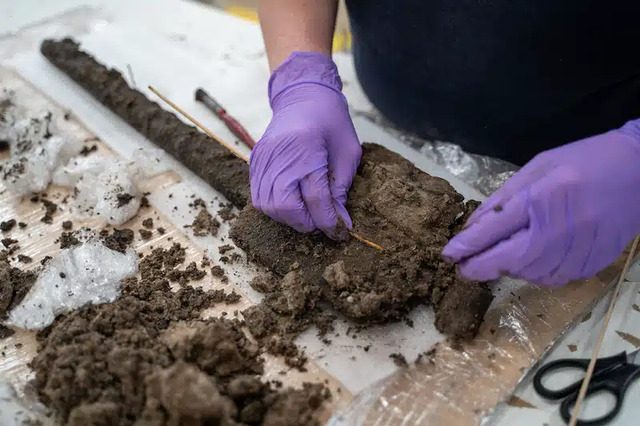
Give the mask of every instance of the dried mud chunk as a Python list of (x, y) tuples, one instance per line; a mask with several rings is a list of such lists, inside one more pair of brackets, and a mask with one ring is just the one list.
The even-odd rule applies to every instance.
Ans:
[(108, 402), (104, 403), (99, 402), (92, 404), (83, 404), (73, 409), (70, 413), (69, 418), (65, 426), (110, 426), (118, 423), (119, 413), (120, 410), (117, 404)]
[(297, 271), (293, 271), (285, 275), (281, 282), (280, 286), (286, 300), (286, 307), (288, 312), (295, 316), (315, 307), (316, 303), (320, 296), (320, 291), (318, 287), (307, 283), (303, 274)]
[(247, 375), (239, 375), (230, 381), (227, 387), (227, 395), (234, 400), (243, 400), (250, 397), (254, 397), (262, 394), (264, 390), (265, 386), (258, 377)]
[(286, 390), (276, 397), (275, 401), (269, 408), (265, 414), (262, 425), (265, 426), (296, 426), (300, 425), (319, 426), (320, 423), (316, 416), (317, 411), (321, 408), (324, 402), (331, 398), (326, 388), (320, 385), (316, 384), (305, 383), (302, 389), (297, 390), (291, 389)]
[(199, 327), (193, 335), (175, 342), (171, 346), (171, 350), (175, 357), (197, 365), (202, 371), (220, 378), (224, 378), (242, 372), (262, 373), (262, 364), (257, 360), (258, 348), (250, 342), (241, 330), (228, 322), (213, 320)]
[(134, 240), (134, 232), (130, 229), (121, 229), (123, 230), (114, 229), (112, 234), (105, 237), (104, 240), (104, 245), (109, 249), (123, 253), (125, 253), (126, 250)]
[(467, 339), (475, 336), (482, 322), (484, 315), (492, 301), (493, 297), (491, 292), (487, 285), (466, 281), (460, 277), (455, 283), (448, 287), (447, 291), (435, 308), (436, 314), (435, 324), (437, 329), (444, 334), (456, 337), (460, 339)]
[(24, 298), (36, 281), (37, 275), (31, 271), (23, 271), (18, 268), (12, 267), (6, 259), (0, 262), (0, 319), (4, 318), (6, 314), (18, 305)]
[(271, 273), (263, 274), (257, 276), (251, 280), (250, 285), (253, 289), (266, 294), (272, 293), (280, 290), (280, 281), (277, 276)]
[(120, 208), (128, 204), (134, 197), (134, 196), (128, 193), (120, 193), (116, 195), (117, 201), (117, 207)]
[(217, 235), (220, 224), (206, 209), (201, 209), (191, 226), (193, 230), (195, 236), (209, 236), (207, 235), (215, 236)]
[(69, 232), (62, 232), (62, 233), (59, 240), (60, 244), (60, 248), (63, 249), (69, 248), (80, 244), (79, 240), (73, 233)]
[(204, 426), (211, 425), (230, 426), (236, 424), (234, 420), (237, 414), (237, 408), (231, 399), (220, 394), (219, 388), (214, 378), (209, 376), (192, 365), (179, 361), (169, 368), (155, 372), (147, 377), (147, 399), (142, 421), (143, 426), (146, 418), (157, 418), (159, 414), (165, 419), (161, 424), (172, 425), (199, 425)]
[(0, 340), (10, 337), (15, 334), (15, 331), (12, 329), (0, 324)]
[(339, 261), (327, 266), (324, 271), (323, 276), (328, 285), (336, 290), (340, 291), (345, 290), (352, 288), (350, 278), (348, 274), (346, 273), (344, 265), (344, 261), (341, 260)]
[(5, 232), (7, 232), (11, 230), (15, 227), (16, 223), (16, 220), (14, 219), (9, 219), (11, 220), (1, 222), (0, 225), (0, 231)]
[(242, 312), (246, 324), (251, 334), (256, 338), (261, 338), (270, 335), (276, 330), (278, 322), (277, 316), (273, 310), (264, 304), (260, 304), (248, 308)]
[(139, 233), (141, 237), (143, 240), (147, 240), (151, 239), (152, 235), (152, 231), (151, 231), (147, 229), (139, 229)]

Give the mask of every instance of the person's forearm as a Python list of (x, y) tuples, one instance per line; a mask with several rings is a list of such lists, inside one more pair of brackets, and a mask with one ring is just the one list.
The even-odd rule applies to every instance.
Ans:
[(338, 0), (261, 0), (259, 6), (259, 15), (267, 54), (271, 71), (275, 70), (283, 62), (295, 51), (306, 51), (322, 53), (330, 56), (338, 4)]

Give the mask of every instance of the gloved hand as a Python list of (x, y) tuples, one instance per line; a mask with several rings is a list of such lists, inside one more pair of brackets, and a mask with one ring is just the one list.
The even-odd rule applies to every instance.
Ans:
[(522, 278), (541, 285), (554, 287), (566, 284), (571, 280), (589, 278), (615, 260), (623, 251), (625, 247), (640, 231), (640, 120), (635, 120), (618, 129), (541, 153), (527, 164), (479, 207), (469, 219), (466, 228), (449, 242), (443, 251), (443, 257), (459, 263), (460, 273), (467, 278), (482, 281), (495, 279), (502, 275)]
[(345, 208), (347, 194), (361, 159), (361, 148), (350, 117), (346, 100), (341, 91), (342, 85), (336, 66), (330, 58), (322, 54), (307, 52), (295, 52), (272, 74), (269, 85), (269, 96), (273, 114), (272, 120), (263, 136), (257, 143), (250, 157), (250, 180), (253, 205), (275, 220), (288, 225), (301, 232), (309, 232), (319, 229), (331, 238), (344, 239), (347, 230), (352, 228), (351, 219)]

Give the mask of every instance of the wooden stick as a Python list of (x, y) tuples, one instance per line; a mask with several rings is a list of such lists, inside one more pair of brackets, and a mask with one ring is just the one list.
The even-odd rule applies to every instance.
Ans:
[(576, 426), (581, 405), (585, 398), (598, 356), (600, 348), (604, 338), (607, 327), (613, 312), (613, 309), (618, 298), (620, 290), (630, 267), (640, 240), (640, 234), (634, 240), (629, 254), (618, 282), (616, 286), (605, 317), (604, 322), (591, 359), (580, 389), (569, 424), (569, 426)]
[(174, 103), (167, 98), (160, 94), (156, 89), (151, 86), (148, 86), (149, 89), (161, 99), (185, 117), (195, 125), (218, 143), (226, 148), (230, 151), (236, 156), (242, 160), (248, 163), (249, 160), (247, 156), (239, 151), (234, 147), (226, 143), (219, 138), (212, 132), (198, 121), (183, 110)]
[[(247, 163), (249, 162), (248, 157), (234, 148), (234, 147), (224, 142), (203, 125), (170, 100), (159, 93), (156, 89), (151, 86), (147, 86), (150, 90), (161, 99), (185, 117), (214, 140), (215, 141), (229, 150), (239, 158)], [(384, 250), (383, 247), (371, 241), (352, 231), (349, 231), (349, 235), (361, 242), (380, 251)]]

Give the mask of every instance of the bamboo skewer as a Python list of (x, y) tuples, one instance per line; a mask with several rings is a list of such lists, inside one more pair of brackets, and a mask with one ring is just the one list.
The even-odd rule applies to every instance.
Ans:
[(569, 426), (576, 426), (581, 406), (586, 396), (589, 384), (592, 377), (593, 373), (600, 349), (602, 343), (615, 305), (619, 295), (619, 293), (637, 249), (640, 239), (640, 235), (635, 237), (629, 254), (626, 260), (622, 273), (616, 286), (606, 314), (602, 328), (584, 378), (572, 414), (569, 424)]
[[(166, 103), (190, 121), (215, 141), (226, 148), (237, 157), (247, 163), (249, 162), (249, 158), (244, 154), (231, 145), (226, 143), (198, 121), (181, 108), (164, 96), (151, 86), (148, 86), (149, 90), (151, 91)], [(359, 241), (371, 247), (381, 251), (384, 250), (382, 246), (371, 241), (352, 231), (349, 231), (349, 235)]]

